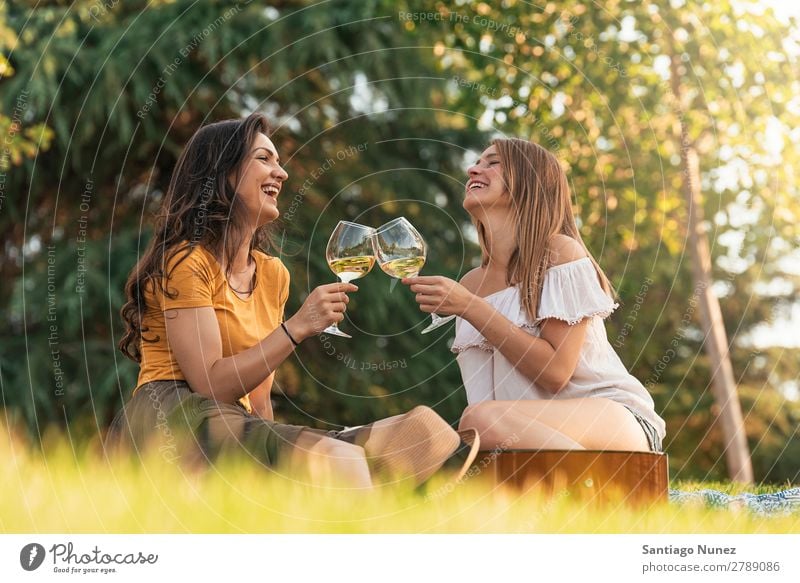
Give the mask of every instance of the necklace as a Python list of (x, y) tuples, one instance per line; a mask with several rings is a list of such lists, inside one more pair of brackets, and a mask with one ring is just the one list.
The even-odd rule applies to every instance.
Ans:
[(253, 293), (254, 286), (251, 285), (251, 289), (243, 291), (238, 289), (234, 287), (228, 281), (228, 285), (231, 290), (237, 293), (245, 295), (249, 295)]
[(257, 267), (256, 265), (251, 281), (251, 286), (249, 290), (240, 290), (236, 288), (231, 284), (230, 280), (227, 280), (228, 285), (231, 290), (237, 293), (245, 295), (249, 295), (253, 293), (255, 286), (256, 279), (257, 273)]

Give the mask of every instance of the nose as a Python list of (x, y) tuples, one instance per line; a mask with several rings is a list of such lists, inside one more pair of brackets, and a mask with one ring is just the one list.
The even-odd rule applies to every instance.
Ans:
[(479, 174), (480, 172), (480, 168), (477, 162), (468, 168), (468, 175), (469, 177), (473, 177)]
[(277, 179), (283, 182), (288, 179), (288, 174), (282, 167), (278, 165), (273, 171), (273, 176)]

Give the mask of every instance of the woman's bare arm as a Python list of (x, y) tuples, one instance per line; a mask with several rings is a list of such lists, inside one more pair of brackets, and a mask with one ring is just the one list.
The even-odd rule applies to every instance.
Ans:
[(221, 402), (232, 403), (254, 389), (268, 377), (285, 359), (293, 350), (294, 346), (282, 329), (278, 328), (256, 345), (231, 357), (223, 358), (220, 332), (214, 309), (210, 307), (170, 309), (164, 312), (168, 343), (188, 384), (195, 392)]
[[(430, 276), (404, 279), (416, 293), (421, 309), (426, 312), (435, 312), (441, 315), (457, 314), (469, 322), (525, 376), (542, 388), (555, 393), (565, 386), (574, 373), (585, 337), (588, 320), (584, 320), (574, 325), (555, 319), (547, 319), (542, 322), (539, 338), (527, 333), (496, 310), (489, 302), (468, 290), (464, 285), (440, 276)], [(552, 243), (551, 264), (556, 265), (576, 260), (586, 256), (582, 247), (569, 237), (557, 236)]]
[(535, 337), (521, 329), (484, 300), (480, 298), (473, 303), (464, 316), (508, 361), (525, 376), (542, 388), (555, 393), (565, 386), (574, 373), (586, 332), (587, 318), (574, 325), (553, 319), (547, 319), (542, 323), (540, 337)]
[(271, 391), (274, 381), (275, 375), (274, 373), (269, 376), (252, 391), (247, 395), (253, 414), (268, 420), (274, 420), (271, 398)]
[[(233, 403), (260, 385), (292, 352), (295, 347), (285, 332), (279, 327), (253, 347), (229, 357), (222, 357), (222, 342), (218, 324), (213, 307), (167, 309), (164, 313), (168, 342), (181, 370), (192, 390), (220, 402)], [(356, 291), (357, 287), (351, 284), (336, 283), (324, 285), (314, 289), (298, 312), (285, 323), (296, 342), (318, 333), (331, 323), (342, 321), (348, 300), (345, 292)]]

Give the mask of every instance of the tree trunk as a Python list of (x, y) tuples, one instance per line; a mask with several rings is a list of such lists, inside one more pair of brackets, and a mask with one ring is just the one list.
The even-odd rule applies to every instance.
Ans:
[(732, 480), (749, 484), (753, 482), (752, 467), (735, 379), (729, 353), (729, 345), (718, 299), (712, 288), (712, 262), (708, 239), (703, 225), (704, 217), (701, 189), (701, 181), (698, 154), (690, 139), (683, 112), (683, 98), (681, 82), (682, 64), (674, 49), (671, 58), (671, 87), (676, 101), (680, 126), (682, 180), (681, 184), (688, 211), (688, 228), (690, 252), (695, 289), (698, 299), (705, 349), (711, 362), (712, 386), (715, 401), (719, 408), (719, 415), (724, 441), (724, 448), (729, 476)]

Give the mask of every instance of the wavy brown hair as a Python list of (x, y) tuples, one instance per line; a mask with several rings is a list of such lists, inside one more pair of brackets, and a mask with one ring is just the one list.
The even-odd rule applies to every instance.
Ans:
[[(123, 354), (136, 362), (141, 362), (141, 342), (159, 342), (159, 337), (144, 339), (147, 329), (141, 321), (147, 307), (144, 291), (159, 288), (169, 297), (174, 297), (177, 292), (168, 290), (166, 286), (173, 269), (198, 246), (204, 247), (226, 266), (226, 278), (230, 275), (235, 254), (250, 235), (244, 226), (244, 209), (236, 196), (235, 185), (238, 181), (238, 173), (259, 133), (269, 134), (269, 123), (263, 114), (255, 113), (246, 118), (222, 121), (204, 126), (192, 136), (178, 159), (160, 210), (156, 218), (154, 233), (141, 258), (130, 273), (125, 288), (126, 302), (120, 311), (126, 330), (118, 345)], [(269, 226), (265, 225), (257, 230), (249, 242), (251, 262), (253, 249), (260, 249), (269, 244)], [(178, 257), (166, 274), (166, 265), (179, 253)]]
[[(571, 199), (567, 177), (556, 156), (537, 144), (529, 141), (515, 138), (499, 138), (492, 141), (499, 156), (507, 188), (512, 199), (512, 206), (515, 217), (515, 232), (517, 245), (513, 251), (507, 268), (506, 285), (519, 285), (523, 306), (530, 319), (535, 321), (542, 290), (544, 275), (549, 266), (549, 242), (554, 235), (561, 234), (571, 237), (583, 247), (594, 266), (603, 289), (609, 296), (614, 297), (613, 289), (607, 277), (587, 248), (580, 235), (572, 209)], [(486, 234), (483, 225), (475, 221), (482, 252), (482, 265), (486, 266), (489, 259)]]

